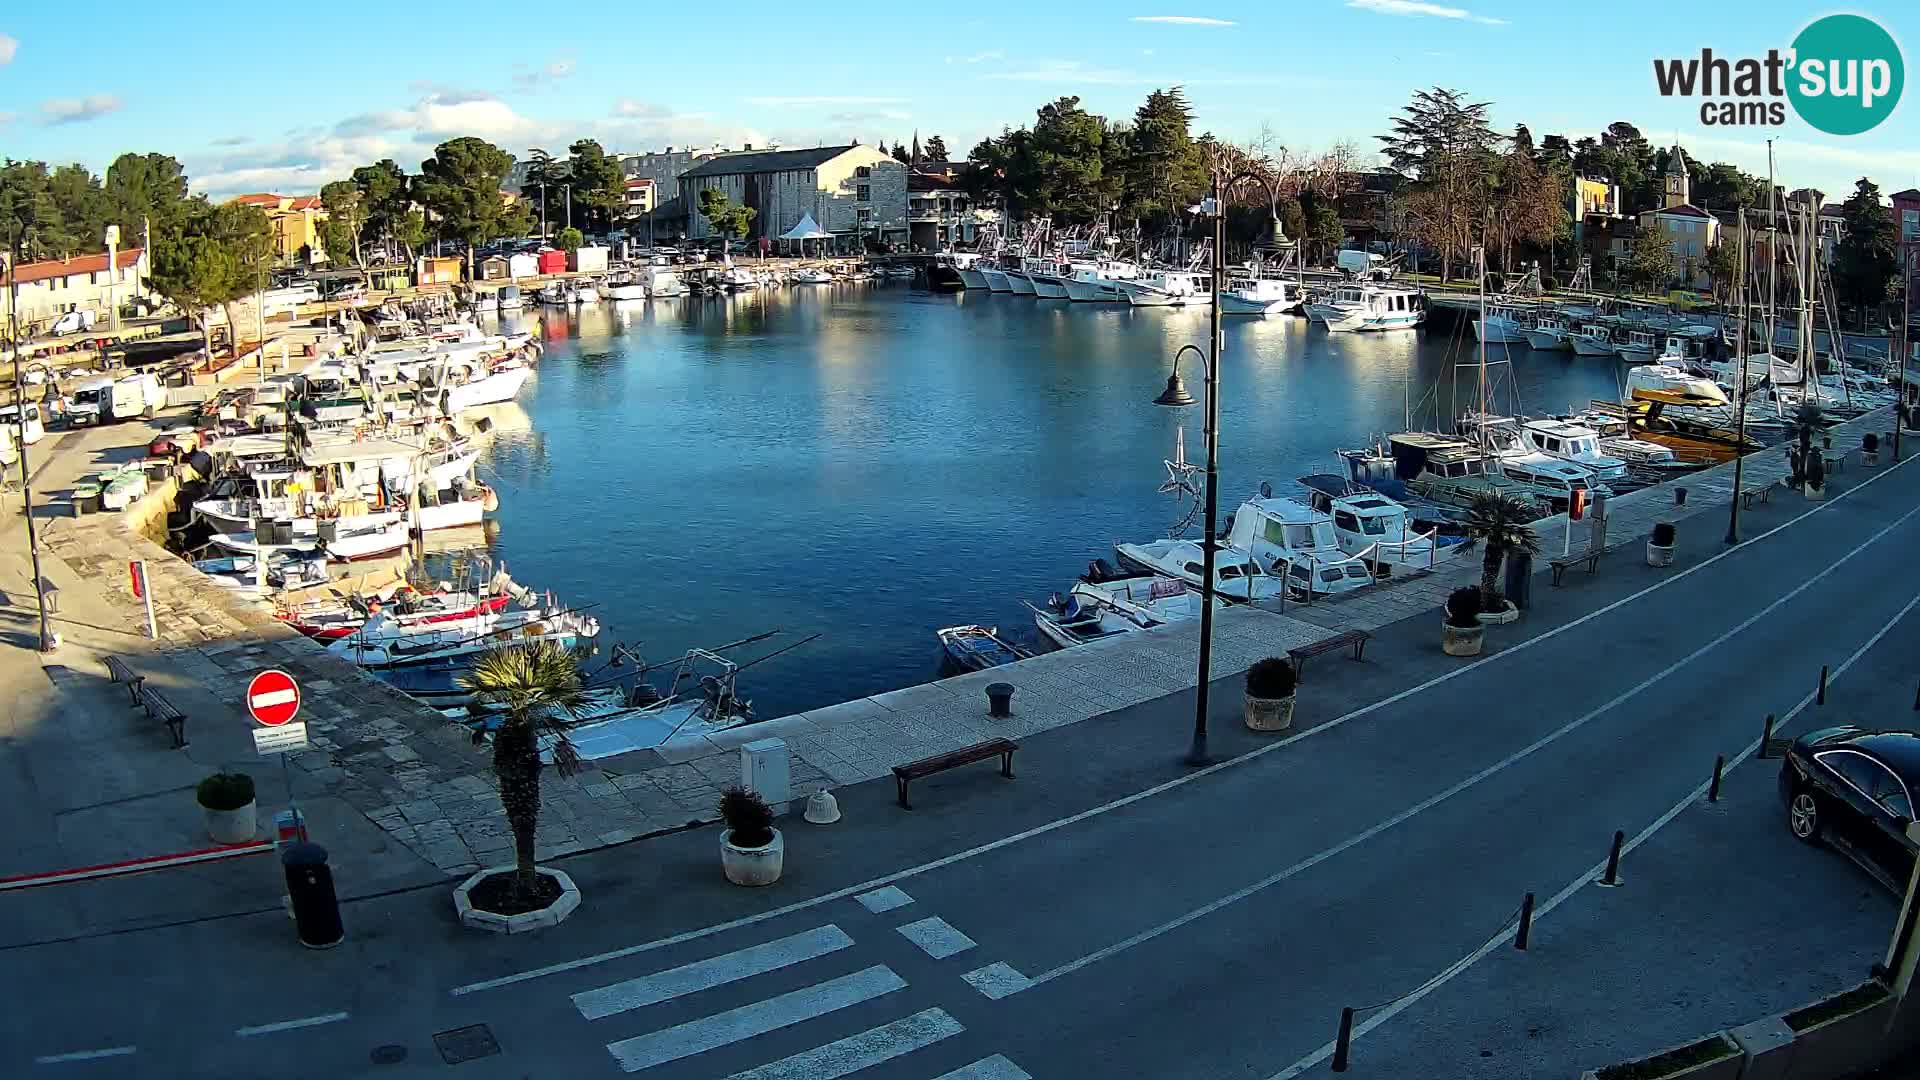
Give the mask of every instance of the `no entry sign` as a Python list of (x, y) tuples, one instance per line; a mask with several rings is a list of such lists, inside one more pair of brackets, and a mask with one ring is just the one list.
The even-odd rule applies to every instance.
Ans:
[(278, 669), (271, 669), (254, 676), (247, 687), (246, 699), (249, 712), (258, 723), (270, 727), (277, 727), (292, 721), (299, 711), (301, 700), (299, 688), (290, 675)]

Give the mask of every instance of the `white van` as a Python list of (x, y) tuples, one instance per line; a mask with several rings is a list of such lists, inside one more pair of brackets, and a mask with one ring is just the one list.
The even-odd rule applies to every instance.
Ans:
[(1357, 249), (1342, 249), (1336, 254), (1336, 267), (1352, 278), (1367, 277), (1371, 279), (1384, 280), (1390, 277), (1390, 271), (1385, 267), (1386, 259), (1380, 255)]
[(82, 383), (67, 400), (68, 422), (75, 426), (141, 417), (150, 418), (166, 405), (166, 393), (155, 374), (143, 373), (118, 378), (102, 377)]
[(62, 315), (52, 324), (51, 334), (59, 336), (92, 330), (97, 324), (97, 313), (91, 309), (75, 309)]
[[(41, 404), (36, 402), (30, 402), (25, 405), (25, 419), (24, 442), (29, 445), (35, 444), (45, 436), (44, 416)], [(5, 426), (13, 436), (21, 436), (20, 421), (20, 413), (13, 404), (0, 407), (0, 426)]]

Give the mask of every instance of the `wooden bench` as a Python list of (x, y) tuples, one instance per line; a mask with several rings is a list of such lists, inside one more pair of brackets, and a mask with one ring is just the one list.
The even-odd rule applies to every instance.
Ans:
[(156, 690), (142, 686), (137, 693), (138, 701), (149, 717), (161, 721), (168, 729), (174, 748), (184, 748), (187, 744), (184, 734), (184, 726), (187, 716), (169, 702)]
[(1297, 680), (1302, 673), (1305, 661), (1309, 658), (1350, 646), (1352, 650), (1352, 661), (1362, 661), (1364, 648), (1370, 637), (1369, 633), (1359, 630), (1350, 630), (1308, 645), (1288, 650), (1288, 656), (1293, 663)]
[(1011, 766), (1012, 757), (1019, 744), (1002, 737), (996, 737), (979, 743), (938, 754), (902, 765), (894, 766), (892, 770), (898, 784), (898, 803), (902, 809), (912, 809), (908, 799), (908, 789), (911, 781), (965, 765), (999, 757), (1001, 761), (1001, 775), (1009, 779), (1014, 777)]
[(1558, 587), (1562, 585), (1564, 575), (1571, 566), (1583, 564), (1587, 573), (1592, 574), (1597, 573), (1597, 564), (1604, 550), (1590, 549), (1584, 552), (1572, 554), (1566, 557), (1551, 559), (1549, 564), (1552, 570), (1552, 585)]
[(1771, 496), (1775, 489), (1775, 484), (1769, 483), (1749, 487), (1741, 491), (1740, 495), (1744, 509), (1751, 510), (1755, 502), (1765, 504), (1770, 503)]
[(112, 683), (126, 685), (129, 693), (130, 704), (138, 704), (138, 694), (144, 682), (144, 677), (133, 670), (127, 663), (116, 656), (108, 655), (103, 660)]

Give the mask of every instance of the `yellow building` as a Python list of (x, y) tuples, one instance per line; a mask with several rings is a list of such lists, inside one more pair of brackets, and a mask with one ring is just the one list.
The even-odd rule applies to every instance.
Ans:
[(1703, 289), (1710, 287), (1711, 277), (1706, 271), (1706, 255), (1718, 242), (1719, 222), (1712, 214), (1690, 202), (1690, 181), (1684, 152), (1676, 145), (1673, 150), (1670, 167), (1665, 177), (1664, 207), (1638, 214), (1639, 229), (1643, 235), (1654, 229), (1665, 231), (1672, 244), (1675, 279), (1688, 288)]
[(328, 216), (318, 196), (287, 196), (268, 193), (239, 195), (231, 202), (257, 207), (265, 213), (272, 229), (274, 259), (277, 264), (284, 265), (325, 262), (328, 258), (319, 236), (319, 223)]

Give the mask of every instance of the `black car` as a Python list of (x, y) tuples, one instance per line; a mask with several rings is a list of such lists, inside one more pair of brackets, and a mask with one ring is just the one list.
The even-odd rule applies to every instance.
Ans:
[(1913, 792), (1920, 783), (1920, 735), (1908, 732), (1872, 732), (1849, 726), (1813, 731), (1795, 740), (1784, 756), (1778, 790), (1787, 808), (1788, 826), (1796, 837), (1810, 843), (1827, 842), (1845, 852), (1896, 892), (1904, 893), (1920, 847), (1906, 835), (1913, 818)]

